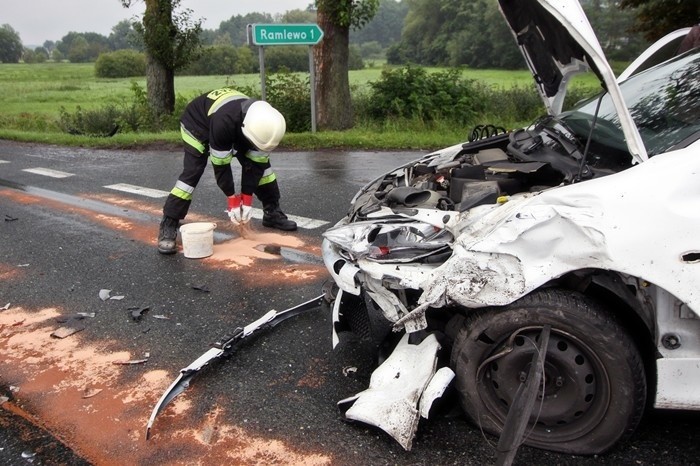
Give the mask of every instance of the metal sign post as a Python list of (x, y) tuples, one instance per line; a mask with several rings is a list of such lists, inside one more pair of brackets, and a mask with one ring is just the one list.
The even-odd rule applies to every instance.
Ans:
[(316, 133), (316, 110), (315, 87), (315, 69), (313, 59), (312, 46), (318, 44), (323, 37), (323, 32), (317, 24), (309, 23), (307, 24), (251, 24), (247, 25), (248, 35), (248, 43), (259, 46), (259, 56), (261, 79), (262, 84), (261, 91), (262, 99), (265, 100), (265, 84), (264, 51), (264, 46), (285, 45), (309, 45), (309, 59), (311, 102), (311, 124), (312, 132)]

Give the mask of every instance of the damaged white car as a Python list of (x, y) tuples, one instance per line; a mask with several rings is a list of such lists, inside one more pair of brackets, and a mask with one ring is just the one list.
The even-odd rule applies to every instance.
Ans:
[[(526, 422), (524, 443), (540, 448), (576, 454), (597, 454), (607, 450), (634, 431), (649, 400), (658, 408), (700, 409), (700, 48), (682, 53), (617, 82), (578, 2), (549, 0), (499, 0), (500, 7), (533, 73), (549, 114), (527, 128), (460, 144), (427, 155), (376, 179), (354, 197), (348, 215), (324, 234), (323, 257), (338, 289), (333, 306), (334, 344), (339, 332), (349, 330), (390, 351), (373, 374), (367, 390), (339, 403), (347, 418), (378, 426), (410, 450), (420, 416), (427, 417), (432, 402), (452, 383), (468, 418), (487, 432), (500, 435), (522, 417)], [(570, 76), (588, 69), (597, 74), (605, 92), (569, 110), (561, 109)]]

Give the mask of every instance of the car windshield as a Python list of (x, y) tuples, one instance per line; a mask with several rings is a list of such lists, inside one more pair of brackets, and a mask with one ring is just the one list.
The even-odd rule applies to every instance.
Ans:
[[(663, 153), (700, 132), (700, 49), (696, 49), (670, 61), (633, 76), (620, 84), (623, 96), (643, 140), (649, 156)], [(612, 168), (631, 164), (631, 159), (626, 146), (617, 113), (608, 94), (603, 94), (587, 101), (573, 109), (564, 113), (561, 117), (572, 129), (582, 141), (586, 141), (599, 99), (601, 99), (599, 115), (591, 142), (591, 161), (595, 164)]]

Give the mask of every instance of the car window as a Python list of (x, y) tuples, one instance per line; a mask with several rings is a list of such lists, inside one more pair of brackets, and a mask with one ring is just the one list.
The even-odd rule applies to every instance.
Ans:
[[(700, 53), (700, 49), (695, 49), (672, 60), (635, 75), (620, 84), (623, 96), (650, 156), (666, 152), (679, 143), (700, 131)], [(593, 142), (617, 151), (626, 148), (617, 113), (608, 95), (603, 95), (600, 105), (599, 116), (593, 134)], [(586, 139), (598, 102), (598, 97), (588, 101), (566, 113), (563, 117), (582, 139)], [(599, 148), (598, 155), (604, 157)]]

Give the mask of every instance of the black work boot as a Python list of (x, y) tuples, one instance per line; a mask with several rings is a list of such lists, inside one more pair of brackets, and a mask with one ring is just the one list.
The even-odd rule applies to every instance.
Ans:
[(161, 221), (158, 238), (158, 251), (162, 254), (173, 254), (177, 252), (176, 242), (177, 234), (180, 220), (170, 217), (164, 215)]
[(264, 213), (262, 222), (263, 226), (288, 231), (293, 231), (297, 229), (297, 224), (293, 221), (288, 219), (286, 215), (281, 210), (278, 204), (270, 204), (263, 207), (263, 211)]

